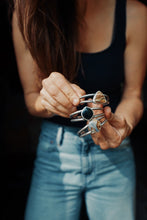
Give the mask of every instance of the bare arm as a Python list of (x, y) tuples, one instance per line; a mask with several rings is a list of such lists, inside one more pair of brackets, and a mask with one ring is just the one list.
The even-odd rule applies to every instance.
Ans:
[(125, 82), (124, 91), (123, 95), (122, 100), (116, 111), (117, 114), (123, 113), (123, 114), (126, 119), (128, 123), (132, 128), (133, 129), (139, 121), (142, 115), (143, 111), (143, 106), (142, 102), (141, 97), (142, 88), (145, 76), (147, 64), (147, 8), (141, 4), (135, 3), (136, 1), (135, 0), (133, 7), (131, 2), (130, 6), (128, 2), (128, 13), (127, 41), (127, 45), (125, 53)]
[(12, 22), (12, 31), (13, 41), (15, 52), (17, 63), (18, 71), (21, 82), (23, 88), (26, 105), (28, 109), (29, 112), (34, 115), (41, 116), (50, 116), (53, 114), (47, 112), (42, 105), (40, 100), (41, 98), (39, 94), (39, 85), (38, 87), (36, 83), (37, 77), (36, 79), (35, 74), (38, 70), (37, 66), (30, 54), (30, 53), (26, 47), (19, 29), (16, 15), (14, 12)]
[(41, 80), (42, 87), (40, 88), (38, 81), (37, 74), (39, 70), (29, 51), (26, 47), (18, 26), (17, 18), (15, 12), (14, 12), (12, 21), (13, 39), (14, 46), (19, 74), (24, 93), (25, 102), (28, 110), (32, 115), (42, 117), (51, 117), (56, 114), (65, 117), (69, 117), (70, 113), (76, 110), (76, 106), (80, 103), (79, 96), (85, 93), (84, 91), (74, 84), (69, 83), (62, 74), (54, 72), (50, 74), (50, 76), (46, 78)]
[(100, 145), (102, 149), (107, 149), (111, 147), (114, 148), (120, 145), (123, 139), (130, 134), (141, 118), (143, 113), (143, 104), (141, 99), (141, 95), (142, 87), (144, 81), (146, 69), (147, 59), (147, 8), (142, 4), (136, 1), (129, 0), (127, 8), (127, 43), (125, 53), (125, 82), (123, 96), (121, 101), (116, 110), (114, 115), (109, 107), (105, 107), (104, 111), (105, 113), (105, 117), (109, 120), (102, 128), (100, 132), (92, 136), (95, 143)]

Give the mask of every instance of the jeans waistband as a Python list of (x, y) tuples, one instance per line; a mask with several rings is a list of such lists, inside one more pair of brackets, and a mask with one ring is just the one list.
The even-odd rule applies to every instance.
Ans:
[[(48, 136), (50, 132), (51, 133), (55, 135), (55, 136), (59, 135), (61, 137), (63, 134), (64, 132), (64, 137), (66, 137), (68, 139), (72, 138), (71, 141), (73, 141), (75, 137), (75, 139), (80, 141), (86, 144), (88, 143), (89, 144), (93, 146), (95, 145), (93, 140), (91, 136), (92, 135), (88, 135), (84, 137), (80, 138), (77, 133), (78, 132), (80, 128), (79, 127), (75, 127), (64, 125), (59, 124), (55, 123), (52, 122), (47, 120), (43, 120), (42, 127), (43, 132), (47, 134)], [(127, 146), (131, 146), (130, 139), (129, 137), (126, 137), (122, 142), (118, 148), (116, 148), (116, 150), (122, 148), (123, 148)]]

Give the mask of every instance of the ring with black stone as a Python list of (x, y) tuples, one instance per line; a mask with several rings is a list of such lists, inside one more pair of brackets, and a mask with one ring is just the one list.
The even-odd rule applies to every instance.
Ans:
[[(91, 108), (86, 106), (81, 110), (77, 111), (71, 114), (70, 113), (71, 122), (76, 122), (85, 120), (88, 121), (92, 120), (94, 118), (98, 118), (105, 115), (104, 114), (104, 113), (94, 115), (93, 109), (94, 110), (101, 110), (103, 109), (99, 107), (95, 107)], [(80, 112), (80, 116), (77, 116), (77, 114), (79, 114)]]
[(107, 121), (106, 119), (102, 122), (100, 122), (100, 119), (105, 118), (103, 117), (99, 118), (98, 120), (96, 119), (91, 120), (89, 123), (90, 124), (88, 124), (78, 131), (78, 133), (79, 137), (83, 137), (89, 135), (89, 134), (93, 134), (100, 131), (102, 127)]

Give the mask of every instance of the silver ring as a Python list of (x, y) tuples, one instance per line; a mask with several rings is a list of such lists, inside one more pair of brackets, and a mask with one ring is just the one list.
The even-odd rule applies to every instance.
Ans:
[[(100, 131), (102, 127), (107, 121), (106, 118), (103, 122), (99, 122), (101, 121), (99, 120), (105, 117), (103, 117), (99, 118), (98, 120), (95, 119), (90, 121), (89, 124), (88, 124), (78, 131), (78, 133), (79, 137), (83, 137), (89, 135), (89, 134), (93, 134)], [(86, 129), (88, 129), (87, 133), (86, 130)]]
[[(71, 122), (79, 122), (87, 119), (82, 119), (84, 118), (80, 116), (75, 117), (77, 118), (71, 119)], [(89, 121), (94, 118), (100, 119), (98, 118), (105, 115), (103, 114), (105, 113), (103, 113), (94, 115), (93, 116)], [(89, 120), (87, 120), (87, 121), (88, 121)]]
[(88, 98), (92, 96), (94, 98), (90, 100), (84, 100), (80, 102), (80, 104), (85, 103), (89, 103), (102, 104), (104, 106), (108, 104), (109, 104), (109, 96), (105, 94), (104, 94), (100, 91), (98, 91), (94, 94), (87, 94), (83, 96), (80, 97), (80, 99), (84, 98)]
[(86, 106), (81, 110), (77, 111), (71, 114), (70, 113), (70, 118), (71, 118), (80, 113), (80, 116), (76, 116), (75, 118), (71, 119), (71, 122), (81, 121), (85, 120), (88, 121), (92, 119), (93, 118), (97, 118), (105, 115), (104, 114), (104, 113), (94, 115), (93, 109), (94, 110), (102, 110), (102, 108), (96, 107), (91, 108), (87, 106)]

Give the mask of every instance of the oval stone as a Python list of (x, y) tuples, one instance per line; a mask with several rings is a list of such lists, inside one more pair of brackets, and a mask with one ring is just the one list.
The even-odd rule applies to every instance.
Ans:
[(84, 107), (82, 111), (82, 117), (87, 120), (90, 120), (92, 118), (93, 114), (93, 113), (92, 109), (88, 107)]

